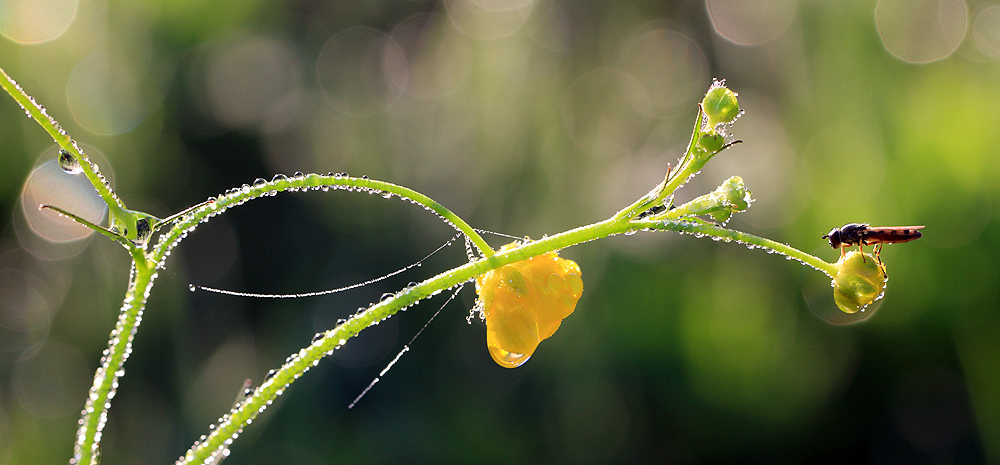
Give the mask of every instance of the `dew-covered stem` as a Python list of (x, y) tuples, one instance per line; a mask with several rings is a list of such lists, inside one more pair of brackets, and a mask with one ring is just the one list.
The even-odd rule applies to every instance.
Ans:
[(99, 463), (100, 451), (100, 438), (107, 419), (107, 412), (110, 407), (110, 401), (114, 396), (120, 379), (124, 374), (123, 366), (131, 352), (133, 339), (138, 328), (146, 301), (156, 276), (155, 269), (144, 258), (134, 262), (129, 284), (118, 319), (109, 339), (109, 346), (101, 360), (101, 365), (97, 370), (82, 413), (74, 447), (74, 454), (70, 464), (89, 465)]
[(69, 156), (74, 158), (82, 173), (86, 176), (102, 199), (107, 203), (112, 213), (121, 214), (126, 207), (108, 185), (106, 181), (86, 155), (56, 120), (49, 115), (44, 107), (40, 105), (21, 88), (4, 70), (0, 67), (0, 85), (24, 110), (28, 116), (36, 121)]
[(649, 229), (660, 230), (667, 230), (694, 235), (699, 237), (706, 236), (727, 242), (735, 241), (754, 248), (760, 248), (778, 253), (812, 267), (826, 274), (832, 278), (836, 273), (836, 265), (783, 243), (748, 233), (723, 227), (710, 223), (698, 221), (693, 221), (689, 218), (670, 218), (659, 220), (634, 220), (633, 223)]

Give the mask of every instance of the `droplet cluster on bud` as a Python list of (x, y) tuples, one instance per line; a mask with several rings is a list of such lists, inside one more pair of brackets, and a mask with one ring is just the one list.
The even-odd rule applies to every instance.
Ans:
[[(522, 365), (533, 353), (541, 341), (553, 335), (563, 320), (573, 312), (583, 290), (580, 268), (574, 261), (561, 258), (553, 251), (539, 256), (505, 265), (487, 272), (476, 278), (477, 290), (479, 297), (477, 304), (482, 310), (487, 326), (487, 346), (492, 357), (500, 366), (512, 368)], [(501, 252), (514, 247), (516, 243), (502, 247)]]
[(725, 86), (724, 81), (715, 81), (706, 94), (701, 104), (704, 113), (707, 120), (707, 132), (711, 133), (715, 133), (719, 124), (728, 124), (734, 122), (740, 113), (739, 104), (737, 98), (737, 94)]
[(850, 251), (836, 263), (837, 271), (832, 283), (834, 290), (834, 299), (838, 307), (844, 312), (850, 314), (865, 310), (868, 305), (882, 297), (887, 279), (884, 264), (880, 263), (870, 254), (857, 251)]

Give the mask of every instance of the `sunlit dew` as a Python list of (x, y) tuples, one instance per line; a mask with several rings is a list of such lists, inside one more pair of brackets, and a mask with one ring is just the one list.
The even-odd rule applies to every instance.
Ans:
[(67, 101), (75, 121), (95, 134), (108, 135), (126, 132), (134, 128), (142, 121), (150, 105), (146, 100), (147, 96), (141, 87), (139, 73), (128, 59), (118, 54), (96, 53), (81, 60), (74, 68), (66, 84)]
[(7, 0), (0, 3), (0, 33), (19, 43), (36, 43), (50, 41), (59, 37), (69, 26), (73, 22), (78, 6), (78, 0)]
[(688, 111), (692, 106), (704, 93), (704, 84), (707, 80), (708, 66), (704, 55), (696, 43), (687, 36), (667, 28), (665, 24), (658, 23), (653, 27), (645, 27), (634, 33), (622, 49), (618, 62), (618, 68), (637, 80), (645, 91), (638, 95), (628, 95), (632, 99), (641, 98), (646, 100), (632, 104), (638, 111), (649, 111), (648, 115), (659, 117), (668, 116), (679, 111)]
[(402, 92), (401, 88), (392, 82), (406, 82), (406, 61), (402, 50), (392, 38), (377, 30), (365, 27), (353, 27), (339, 33), (327, 41), (317, 59), (317, 80), (328, 103), (348, 116), (364, 116), (383, 112), (394, 104)]
[(36, 234), (49, 240), (58, 242), (78, 240), (89, 235), (91, 230), (50, 210), (39, 210), (41, 204), (51, 204), (73, 213), (98, 225), (102, 221), (107, 211), (107, 206), (97, 194), (86, 177), (67, 175), (60, 167), (56, 159), (56, 150), (52, 149), (43, 159), (49, 159), (33, 171), (21, 192), (21, 205), (31, 230)]
[(577, 78), (569, 88), (564, 107), (564, 119), (567, 130), (574, 143), (584, 150), (592, 154), (604, 156), (622, 153), (632, 148), (637, 142), (640, 135), (644, 133), (648, 123), (649, 99), (640, 83), (632, 76), (618, 70), (598, 69), (587, 73)]
[(1000, 5), (995, 5), (982, 10), (977, 16), (972, 27), (972, 32), (973, 42), (977, 49), (984, 54), (993, 58), (1000, 58)]
[(761, 43), (778, 37), (787, 30), (795, 16), (797, 5), (797, 0), (706, 0), (706, 5), (713, 27), (719, 35), (732, 42), (745, 45)]
[(534, 0), (445, 0), (444, 4), (449, 18), (456, 29), (472, 38), (487, 40), (506, 37), (516, 32), (525, 22), (530, 15), (534, 5)]
[(875, 10), (875, 21), (883, 45), (887, 51), (901, 60), (913, 63), (926, 63), (946, 58), (955, 51), (966, 33), (968, 21), (967, 8), (963, 0), (879, 0)]

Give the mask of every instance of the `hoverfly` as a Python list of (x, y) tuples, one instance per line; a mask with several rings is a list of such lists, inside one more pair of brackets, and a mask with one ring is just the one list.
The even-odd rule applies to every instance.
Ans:
[(863, 245), (875, 245), (875, 253), (877, 260), (883, 244), (902, 243), (918, 239), (923, 236), (920, 230), (925, 226), (877, 227), (872, 227), (865, 223), (850, 223), (838, 228), (834, 228), (827, 234), (821, 237), (829, 240), (831, 247), (840, 248), (843, 256), (845, 247), (851, 245), (857, 245), (863, 253)]

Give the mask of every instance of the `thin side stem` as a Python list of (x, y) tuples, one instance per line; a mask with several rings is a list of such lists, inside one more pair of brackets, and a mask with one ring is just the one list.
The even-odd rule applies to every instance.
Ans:
[(729, 229), (709, 223), (693, 221), (682, 219), (648, 220), (636, 220), (632, 223), (649, 229), (668, 230), (692, 235), (713, 237), (726, 242), (735, 241), (756, 248), (760, 248), (773, 251), (800, 262), (824, 273), (832, 278), (837, 272), (836, 265), (804, 252), (789, 245), (745, 232)]

